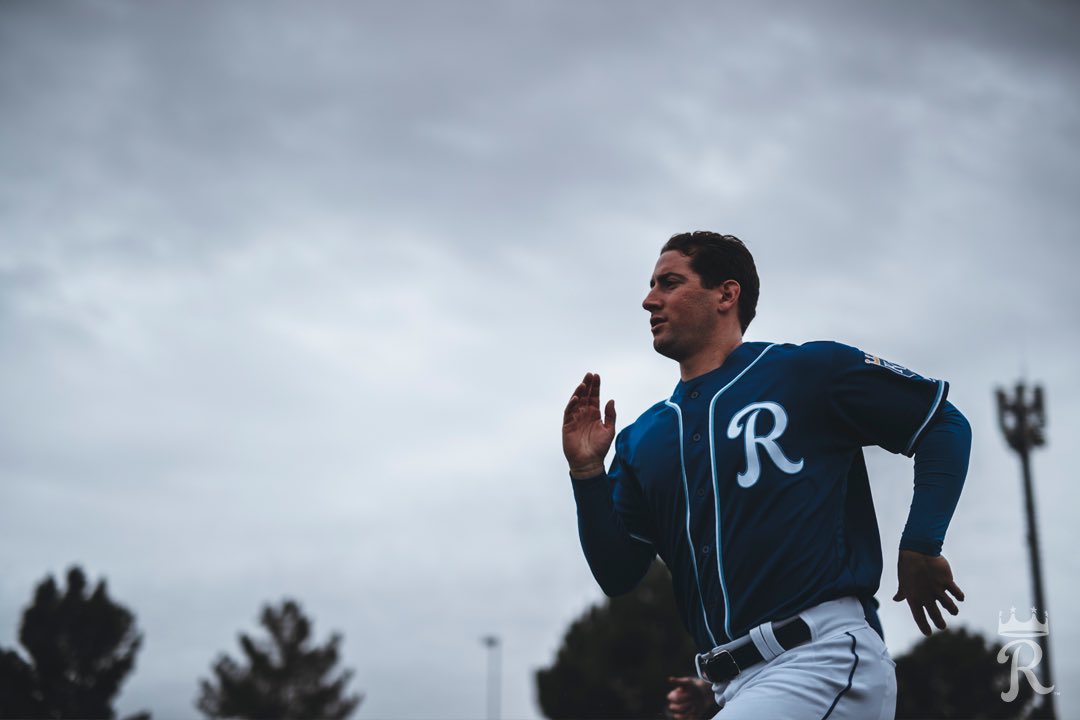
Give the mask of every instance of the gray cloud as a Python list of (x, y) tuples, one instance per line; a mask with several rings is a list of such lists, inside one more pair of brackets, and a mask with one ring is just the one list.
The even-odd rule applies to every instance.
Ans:
[[(969, 595), (963, 621), (992, 635), (997, 611), (1029, 603), (1015, 467), (997, 433), (989, 389), (1026, 369), (1049, 388), (1052, 445), (1037, 457), (1060, 687), (1080, 681), (1079, 628), (1064, 612), (1076, 575), (1065, 441), (1080, 428), (1073, 358), (1078, 347), (1074, 187), (1079, 186), (1076, 9), (1059, 3), (681, 5), (661, 11), (646, 3), (545, 8), (527, 4), (330, 4), (143, 5), (102, 2), (52, 6), (9, 2), (0, 7), (0, 393), (0, 553), (0, 644), (11, 645), (18, 613), (41, 575), (81, 561), (136, 610), (148, 641), (121, 708), (189, 715), (197, 679), (264, 602), (295, 592), (323, 631), (344, 630), (346, 658), (368, 696), (361, 717), (470, 717), (483, 713), (483, 633), (505, 636), (506, 715), (535, 716), (530, 672), (550, 661), (566, 623), (599, 596), (577, 548), (573, 509), (554, 429), (566, 395), (585, 369), (600, 369), (626, 423), (675, 385), (674, 369), (650, 352), (640, 301), (660, 242), (675, 231), (705, 226), (742, 235), (762, 267), (763, 295), (753, 339), (839, 338), (953, 382), (953, 397), (977, 430), (971, 478), (946, 547)], [(887, 554), (896, 545), (911, 490), (906, 462), (875, 452), (870, 459)], [(916, 640), (911, 620), (886, 602), (885, 625), (895, 652)], [(419, 646), (452, 660), (438, 677), (418, 679), (413, 658)]]

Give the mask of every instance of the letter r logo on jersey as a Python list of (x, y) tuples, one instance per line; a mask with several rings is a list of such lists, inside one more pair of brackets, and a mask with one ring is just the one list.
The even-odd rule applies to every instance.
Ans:
[[(727, 429), (727, 438), (734, 439), (741, 433), (745, 433), (746, 470), (737, 475), (737, 481), (740, 487), (748, 488), (754, 485), (760, 477), (761, 467), (757, 446), (760, 445), (778, 469), (787, 474), (794, 474), (802, 470), (803, 459), (793, 462), (783, 452), (776, 442), (785, 430), (788, 422), (786, 412), (782, 406), (775, 402), (765, 401), (752, 403), (740, 410), (732, 417)], [(774, 426), (771, 432), (764, 436), (757, 435), (756, 425), (759, 414), (764, 410), (771, 413), (774, 418)], [(742, 421), (746, 417), (744, 428)]]

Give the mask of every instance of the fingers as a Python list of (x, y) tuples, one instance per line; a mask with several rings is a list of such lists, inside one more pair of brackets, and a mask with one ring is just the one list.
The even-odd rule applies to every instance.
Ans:
[(936, 627), (940, 630), (946, 629), (946, 624), (939, 608), (936, 602), (931, 601), (923, 607)]
[(666, 681), (674, 685), (671, 692), (667, 693), (667, 713), (675, 720), (686, 720), (701, 714), (698, 710), (697, 695), (693, 693), (697, 686), (697, 678), (684, 677), (684, 678), (669, 677)]
[(689, 692), (683, 688), (677, 688), (670, 691), (666, 697), (670, 708), (674, 710), (685, 711), (689, 709), (692, 704), (692, 697)]
[(564, 411), (564, 424), (570, 423), (577, 409), (579, 402), (577, 396), (571, 396)]
[(938, 597), (937, 602), (941, 604), (950, 614), (954, 616), (958, 615), (959, 611), (958, 607), (949, 596), (942, 592), (940, 596)]
[(954, 597), (961, 602), (965, 600), (965, 596), (962, 590), (956, 584), (954, 581), (950, 580), (946, 585), (946, 590)]
[(685, 677), (680, 677), (669, 676), (666, 681), (677, 689), (686, 688), (695, 689), (700, 681), (695, 677), (683, 676)]
[[(939, 604), (953, 616), (959, 615), (959, 609), (952, 599), (943, 593), (935, 600), (920, 602), (913, 599), (907, 599), (913, 617), (921, 632), (928, 637), (932, 632), (926, 616), (939, 630), (944, 630), (948, 626), (937, 604)], [(897, 601), (905, 599), (904, 594), (899, 590), (892, 600)]]
[[(575, 389), (568, 402), (564, 412), (564, 423), (570, 422), (578, 410), (584, 408), (595, 412), (594, 418), (599, 416), (600, 376), (592, 372), (586, 373), (582, 381)], [(613, 400), (609, 400), (605, 407), (603, 422), (604, 426), (612, 426), (615, 421), (616, 414)]]
[(570, 422), (577, 411), (583, 406), (588, 407), (588, 403), (590, 398), (590, 389), (593, 382), (594, 375), (591, 373), (586, 373), (581, 383), (576, 387), (569, 400), (564, 413), (564, 423)]
[[(588, 407), (595, 413), (595, 417), (599, 418), (600, 412), (600, 394), (601, 380), (599, 374), (591, 373), (586, 376), (590, 379), (588, 391)], [(609, 400), (605, 406), (603, 424), (606, 426), (612, 426), (615, 420), (615, 413), (614, 400)]]
[(930, 636), (932, 632), (924, 613), (923, 607), (919, 604), (910, 600), (908, 602), (911, 613), (921, 633), (925, 636)]
[(585, 376), (589, 382), (588, 387), (589, 392), (588, 397), (588, 403), (590, 407), (595, 408), (599, 411), (600, 379), (599, 375), (594, 373), (590, 373)]
[(913, 598), (906, 598), (905, 593), (899, 589), (893, 598), (894, 602), (907, 599), (913, 618), (923, 635), (929, 636), (932, 632), (927, 616), (939, 630), (945, 630), (947, 625), (938, 606), (939, 602), (951, 615), (958, 615), (959, 610), (955, 603), (943, 592), (936, 600), (930, 599), (923, 601), (919, 601)]
[[(913, 617), (923, 636), (929, 636), (933, 633), (927, 618), (940, 630), (945, 630), (947, 626), (937, 602), (931, 601), (924, 604), (909, 599), (908, 603)], [(953, 615), (958, 615), (958, 608), (949, 600), (947, 605), (944, 601), (940, 603)]]
[(715, 706), (710, 712), (710, 706), (712, 702), (712, 690), (710, 684), (698, 678), (689, 676), (679, 677), (668, 676), (667, 680), (674, 687), (667, 695), (668, 704), (667, 708), (669, 716), (674, 720), (691, 720), (703, 718), (715, 714)]
[(694, 698), (688, 690), (682, 687), (679, 687), (674, 689), (667, 694), (667, 711), (674, 720), (679, 720), (692, 717), (696, 709)]
[(599, 374), (591, 373), (586, 373), (582, 381), (575, 389), (571, 399), (586, 403), (592, 405), (599, 406)]
[(593, 381), (593, 373), (586, 373), (582, 381), (575, 391), (575, 397), (577, 397), (580, 402), (587, 404), (589, 403)]
[(942, 608), (954, 617), (960, 613), (956, 601), (964, 601), (964, 593), (954, 581), (948, 561), (942, 556), (932, 556), (910, 551), (901, 550), (898, 566), (898, 586), (893, 600), (907, 600), (913, 617), (922, 634), (929, 636), (932, 632), (930, 623), (942, 630), (947, 628)]
[(587, 395), (587, 389), (588, 373), (585, 377), (575, 388), (570, 398), (570, 402), (572, 403), (580, 400)]

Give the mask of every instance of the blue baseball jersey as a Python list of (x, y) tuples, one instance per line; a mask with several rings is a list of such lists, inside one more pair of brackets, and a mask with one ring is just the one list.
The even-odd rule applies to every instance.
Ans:
[[(834, 342), (814, 342), (803, 345), (744, 343), (729, 355), (721, 367), (677, 386), (671, 398), (652, 406), (616, 437), (614, 462), (606, 476), (574, 482), (583, 547), (600, 584), (621, 593), (631, 588), (657, 553), (672, 571), (675, 595), (685, 625), (702, 651), (739, 637), (761, 622), (786, 618), (825, 600), (851, 595), (868, 601), (878, 589), (882, 567), (880, 539), (861, 447), (873, 444), (911, 457), (923, 433), (946, 403), (948, 383), (922, 376), (857, 349)], [(586, 518), (591, 508), (607, 508), (610, 523), (620, 527), (619, 548), (611, 548), (611, 535)]]

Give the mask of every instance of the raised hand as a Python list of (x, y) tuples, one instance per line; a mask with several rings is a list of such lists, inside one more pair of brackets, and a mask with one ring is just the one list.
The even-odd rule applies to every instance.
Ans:
[(604, 474), (604, 459), (615, 436), (615, 409), (614, 400), (609, 400), (605, 406), (603, 420), (600, 414), (599, 404), (600, 376), (593, 373), (587, 373), (572, 395), (565, 410), (562, 428), (563, 450), (570, 467), (571, 476), (577, 480)]
[(958, 608), (953, 599), (964, 601), (964, 594), (954, 581), (949, 563), (943, 556), (931, 556), (908, 550), (901, 550), (898, 562), (898, 589), (893, 601), (906, 600), (916, 623), (922, 633), (928, 637), (932, 631), (926, 618), (927, 614), (938, 629), (945, 630), (946, 624), (938, 606), (939, 602), (951, 615), (958, 615)]

